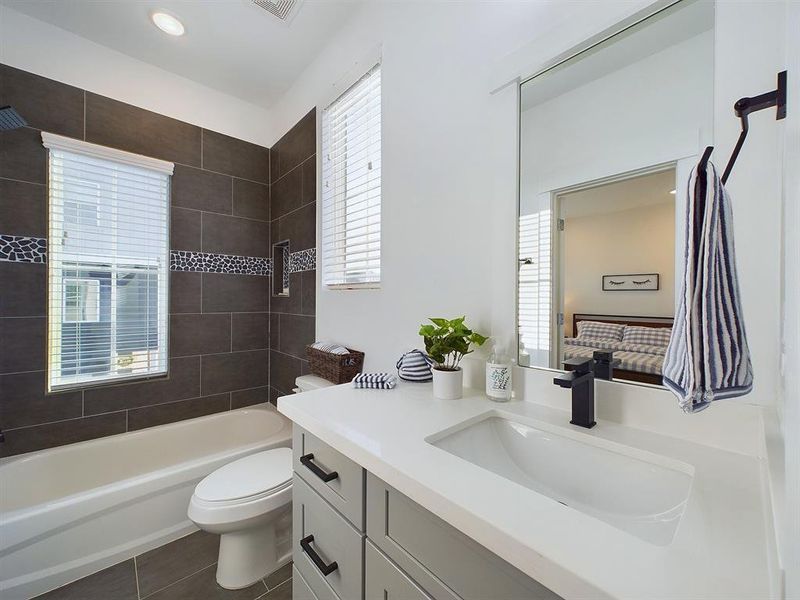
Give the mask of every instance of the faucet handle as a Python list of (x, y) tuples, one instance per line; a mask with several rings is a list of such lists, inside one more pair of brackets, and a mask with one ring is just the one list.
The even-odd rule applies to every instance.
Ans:
[(568, 368), (571, 366), (576, 376), (584, 375), (592, 372), (593, 359), (587, 358), (576, 358), (578, 357), (569, 359), (563, 361), (563, 365)]

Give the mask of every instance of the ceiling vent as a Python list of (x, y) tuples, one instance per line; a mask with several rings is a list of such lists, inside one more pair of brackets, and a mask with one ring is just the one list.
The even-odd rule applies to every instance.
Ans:
[(263, 9), (287, 24), (292, 20), (297, 13), (303, 0), (251, 0), (254, 5)]

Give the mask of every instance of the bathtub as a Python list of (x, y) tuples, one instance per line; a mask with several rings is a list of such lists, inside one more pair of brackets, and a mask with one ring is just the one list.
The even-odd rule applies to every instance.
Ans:
[(222, 465), (245, 455), (270, 448), (291, 446), (291, 423), (268, 404), (251, 407), (12, 457), (0, 464), (0, 596), (5, 600), (26, 599), (85, 576), (183, 536), (197, 529), (187, 517), (187, 507), (194, 488), (201, 479)]

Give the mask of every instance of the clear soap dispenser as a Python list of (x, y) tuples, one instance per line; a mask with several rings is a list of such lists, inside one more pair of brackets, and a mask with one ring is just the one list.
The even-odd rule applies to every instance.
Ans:
[(491, 400), (499, 402), (504, 402), (511, 399), (513, 386), (512, 379), (512, 366), (510, 358), (505, 354), (504, 349), (495, 344), (486, 364), (486, 395)]

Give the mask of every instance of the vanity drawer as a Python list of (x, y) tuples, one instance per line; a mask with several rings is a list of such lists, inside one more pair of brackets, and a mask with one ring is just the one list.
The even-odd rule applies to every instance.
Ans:
[(295, 473), (293, 480), (293, 549), (294, 564), (318, 600), (334, 600), (338, 597), (344, 600), (358, 600), (362, 598), (363, 536)]
[(293, 565), (292, 572), (292, 600), (319, 600), (308, 585), (296, 567)]
[(560, 597), (408, 498), (373, 475), (367, 474), (367, 533), (371, 541), (430, 595), (438, 600), (461, 598), (465, 600), (517, 600), (521, 598), (541, 600), (558, 600)]
[[(434, 600), (374, 546), (368, 539), (365, 550), (366, 557), (365, 596), (367, 600), (375, 599), (394, 600)], [(295, 596), (294, 600), (301, 600)]]
[(293, 429), (293, 468), (304, 480), (353, 524), (360, 531), (364, 532), (364, 506), (363, 502), (365, 481), (365, 472), (363, 468), (300, 427), (295, 425)]

